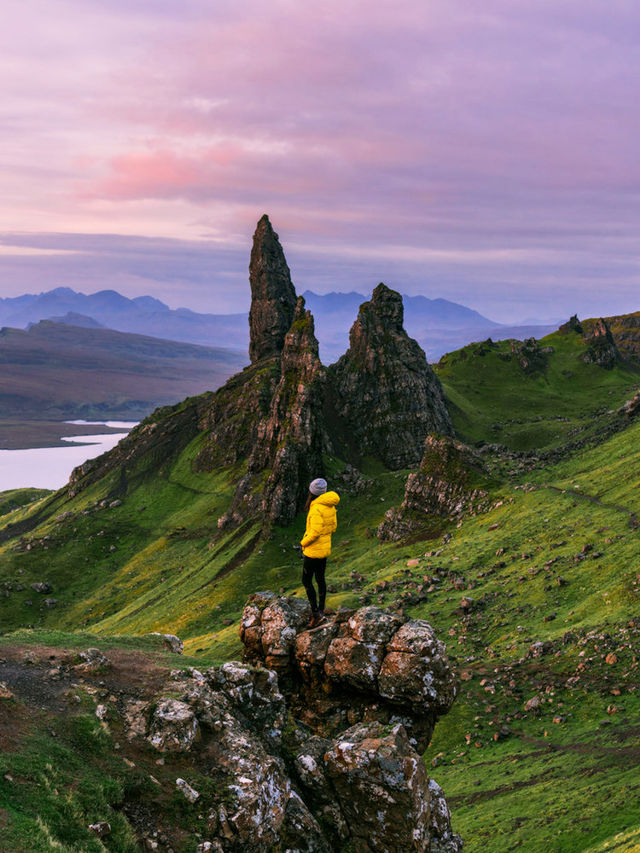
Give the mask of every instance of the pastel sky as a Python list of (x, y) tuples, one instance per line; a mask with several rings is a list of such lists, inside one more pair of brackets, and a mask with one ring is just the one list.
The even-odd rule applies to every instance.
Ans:
[(266, 211), (280, 234), (298, 291), (368, 290), (380, 280), (406, 293), (453, 299), (501, 321), (640, 311), (640, 48), (640, 5), (634, 0), (363, 0), (75, 0), (1, 0), (0, 55), (3, 95), (0, 107), (0, 295), (7, 296), (65, 285), (88, 293), (108, 286), (130, 296), (152, 294), (172, 305), (210, 311), (239, 311), (248, 308), (247, 268), (251, 236), (257, 220)]

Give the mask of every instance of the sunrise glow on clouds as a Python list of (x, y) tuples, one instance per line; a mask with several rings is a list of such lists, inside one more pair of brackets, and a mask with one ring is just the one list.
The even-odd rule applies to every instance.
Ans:
[(88, 291), (110, 286), (132, 296), (148, 292), (172, 304), (203, 310), (243, 310), (249, 301), (246, 274), (250, 238), (258, 216), (267, 211), (282, 239), (298, 289), (365, 291), (381, 279), (404, 292), (455, 299), (499, 320), (639, 310), (638, 115), (640, 11), (634, 1), (556, 0), (399, 0), (395, 2), (225, 2), (190, 0), (28, 0), (6, 5), (0, 64), (5, 88), (0, 117), (3, 159), (0, 218), (0, 296), (67, 284)]

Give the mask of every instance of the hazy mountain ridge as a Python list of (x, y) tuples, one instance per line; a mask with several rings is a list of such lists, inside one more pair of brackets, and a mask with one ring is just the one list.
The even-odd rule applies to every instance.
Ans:
[(0, 416), (3, 420), (20, 418), (31, 419), (115, 418), (140, 419), (159, 405), (175, 403), (187, 396), (216, 388), (245, 363), (243, 357), (236, 352), (220, 348), (211, 348), (100, 328), (92, 324), (85, 327), (44, 320), (23, 330), (4, 327), (0, 331), (0, 362), (4, 366), (0, 376)]
[[(53, 319), (85, 326), (89, 322), (80, 318), (89, 318), (110, 329), (153, 336), (208, 346), (222, 346), (246, 352), (249, 344), (248, 313), (226, 314), (199, 313), (186, 308), (171, 309), (159, 300), (147, 295), (130, 299), (111, 289), (88, 295), (63, 287), (43, 293), (0, 299), (0, 325), (24, 328), (43, 319)], [(404, 296), (405, 323), (408, 333), (419, 342), (430, 360), (436, 360), (444, 353), (489, 336), (520, 337), (542, 336), (556, 328), (551, 325), (504, 326), (463, 305), (441, 298), (430, 299), (424, 296)], [(303, 293), (307, 306), (314, 316), (322, 361), (326, 364), (334, 363), (347, 350), (349, 328), (360, 306), (368, 297), (357, 292), (316, 294), (308, 290)]]

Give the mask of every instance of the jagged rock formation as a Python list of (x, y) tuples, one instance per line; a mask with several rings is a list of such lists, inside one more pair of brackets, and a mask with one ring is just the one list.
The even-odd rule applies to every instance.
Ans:
[[(305, 498), (309, 482), (323, 470), (322, 454), (324, 431), (322, 416), (324, 393), (325, 371), (320, 362), (313, 320), (309, 311), (305, 311), (303, 297), (298, 297), (293, 322), (285, 337), (279, 364), (279, 378), (273, 389), (267, 410), (262, 417), (252, 418), (252, 414), (260, 414), (260, 407), (248, 412), (246, 392), (242, 394), (242, 419), (251, 444), (246, 473), (238, 484), (230, 509), (219, 521), (219, 526), (236, 525), (245, 518), (259, 514), (268, 522), (287, 524), (293, 520)], [(230, 442), (238, 453), (234, 434), (238, 428), (229, 430), (230, 419), (222, 418), (222, 428), (229, 433)], [(266, 368), (264, 372), (268, 382), (273, 382), (274, 374)], [(214, 446), (219, 444), (218, 436), (213, 442)]]
[[(637, 363), (640, 359), (640, 312), (629, 313), (631, 314), (613, 316), (605, 318), (605, 321), (610, 330), (618, 350), (623, 358)], [(588, 332), (594, 321), (585, 321), (585, 327)]]
[(363, 853), (410, 850), (453, 853), (461, 849), (461, 840), (451, 832), (449, 813), (441, 789), (428, 777), (419, 753), (425, 749), (438, 716), (449, 711), (457, 690), (444, 648), (425, 621), (408, 620), (373, 607), (341, 612), (318, 630), (304, 630), (310, 614), (307, 602), (264, 592), (252, 596), (245, 607), (241, 629), (246, 659), (278, 673), (278, 682), (292, 715), (310, 729), (299, 728), (291, 740), (294, 756), (293, 772), (303, 799), (322, 828), (331, 850), (342, 850), (345, 845)]
[(264, 664), (278, 673), (280, 683), (295, 716), (323, 737), (332, 737), (350, 724), (372, 720), (392, 724), (401, 723), (420, 753), (430, 741), (436, 719), (450, 709), (456, 694), (455, 680), (446, 657), (444, 645), (437, 640), (430, 625), (422, 620), (409, 620), (371, 606), (355, 611), (339, 611), (336, 616), (314, 631), (304, 630), (310, 614), (307, 601), (276, 596), (272, 593), (258, 593), (250, 597), (244, 610), (241, 631), (246, 660), (255, 664)]
[(574, 333), (583, 334), (583, 328), (576, 314), (570, 317), (569, 321), (561, 325), (558, 330), (561, 334), (565, 334)]
[(553, 347), (541, 347), (538, 341), (534, 338), (530, 338), (523, 341), (512, 340), (510, 346), (511, 352), (516, 358), (520, 366), (525, 373), (531, 375), (542, 372), (547, 368), (548, 362), (548, 355), (554, 352)]
[(345, 356), (328, 372), (320, 363), (313, 319), (300, 296), (297, 300), (283, 250), (267, 216), (263, 216), (256, 228), (251, 255), (250, 274), (252, 301), (250, 314), (251, 364), (217, 391), (161, 411), (145, 421), (112, 452), (74, 471), (69, 487), (71, 496), (120, 466), (119, 482), (111, 497), (126, 495), (131, 475), (160, 468), (200, 433), (205, 433), (193, 465), (198, 473), (233, 467), (238, 481), (230, 505), (217, 522), (221, 530), (259, 521), (265, 525), (290, 523), (303, 506), (309, 481), (323, 474), (323, 452), (345, 451), (347, 479), (354, 490), (367, 490), (367, 482), (349, 466), (364, 456), (375, 456), (392, 469), (419, 463), (427, 432), (451, 433), (452, 427), (440, 383), (427, 363), (422, 349), (404, 332), (402, 297), (382, 284), (377, 287), (370, 302), (363, 304), (351, 332), (351, 347)]
[(279, 239), (266, 214), (259, 220), (254, 236), (249, 268), (252, 299), (249, 317), (250, 333), (249, 355), (252, 363), (278, 355), (282, 351), (286, 334), (291, 326), (296, 304), (296, 296), (289, 270)]
[[(606, 369), (610, 369), (617, 363), (621, 361), (621, 356), (608, 324), (603, 317), (596, 320), (588, 320), (580, 324), (577, 315), (573, 315), (568, 322), (559, 327), (559, 332), (563, 334), (575, 333), (582, 335), (588, 349), (579, 357), (586, 363), (594, 363)], [(628, 315), (633, 318), (629, 324), (630, 329), (637, 326), (636, 315)], [(612, 318), (616, 320), (621, 320), (626, 318)]]
[(398, 541), (413, 536), (438, 535), (444, 520), (453, 520), (468, 512), (481, 512), (489, 507), (487, 487), (489, 482), (481, 456), (464, 444), (449, 437), (428, 436), (425, 443), (424, 454), (418, 472), (410, 474), (407, 480), (404, 500), (400, 507), (393, 507), (385, 513), (385, 520), (378, 526), (378, 537), (384, 540)]
[(403, 326), (402, 296), (380, 283), (373, 292), (372, 299), (361, 305), (357, 319), (350, 332), (350, 346), (348, 351), (330, 370), (336, 410), (347, 426), (353, 447), (360, 456), (372, 455), (380, 459), (390, 468), (395, 469), (419, 463), (425, 438), (430, 431), (450, 435), (453, 430), (440, 382), (428, 364), (424, 353), (418, 344), (405, 333)]
[(303, 297), (296, 299), (283, 251), (268, 219), (265, 215), (258, 224), (254, 237), (250, 271), (252, 302), (250, 318), (252, 365), (234, 377), (218, 391), (201, 416), (200, 428), (208, 433), (207, 438), (194, 463), (195, 470), (204, 471), (245, 462), (245, 470), (238, 482), (230, 507), (218, 522), (220, 528), (237, 526), (246, 520), (260, 517), (264, 523), (289, 524), (303, 505), (309, 481), (323, 473), (322, 453), (325, 434), (322, 416), (324, 401), (325, 370), (320, 363), (312, 316), (305, 308)]
[(587, 363), (594, 363), (606, 369), (610, 369), (621, 360), (621, 357), (608, 325), (602, 317), (594, 322), (585, 337), (585, 342), (589, 345), (588, 350), (580, 357)]

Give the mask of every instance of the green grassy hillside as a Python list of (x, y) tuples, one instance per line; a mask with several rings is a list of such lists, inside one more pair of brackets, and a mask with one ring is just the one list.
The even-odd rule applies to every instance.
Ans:
[(612, 417), (610, 413), (630, 398), (640, 382), (640, 370), (635, 363), (622, 362), (609, 371), (581, 360), (588, 348), (581, 335), (555, 332), (539, 341), (541, 353), (537, 358), (528, 358), (529, 363), (525, 369), (521, 363), (522, 354), (511, 350), (521, 342), (500, 341), (472, 344), (445, 356), (434, 366), (447, 395), (456, 429), (471, 442), (500, 443), (515, 451), (557, 447), (568, 442), (585, 440), (597, 430), (603, 430)]
[[(492, 487), (490, 512), (465, 518), (442, 539), (408, 544), (381, 544), (374, 533), (386, 510), (402, 500), (407, 471), (389, 472), (372, 463), (362, 466), (372, 485), (357, 498), (344, 491), (329, 569), (329, 606), (377, 604), (430, 620), (445, 641), (460, 677), (460, 697), (449, 716), (440, 721), (425, 757), (452, 805), (454, 827), (465, 839), (468, 852), (499, 853), (510, 850), (602, 853), (637, 849), (640, 818), (640, 751), (638, 654), (640, 575), (637, 493), (640, 480), (640, 422), (636, 421), (596, 446), (521, 476), (506, 477)], [(206, 436), (182, 432), (181, 451), (132, 461), (123, 491), (119, 466), (71, 498), (67, 489), (5, 512), (0, 518), (0, 614), (4, 633), (31, 625), (35, 632), (84, 630), (103, 637), (164, 631), (180, 634), (190, 655), (207, 660), (239, 656), (238, 624), (244, 600), (254, 590), (268, 588), (302, 596), (298, 544), (305, 518), (262, 539), (258, 524), (221, 534), (216, 522), (227, 507), (239, 473), (232, 467), (211, 474), (193, 473), (192, 464)], [(452, 354), (438, 368), (448, 396), (456, 405), (456, 425), (474, 441), (497, 441), (513, 448), (547, 447), (622, 425), (613, 413), (635, 390), (639, 376), (624, 364), (608, 371), (580, 360), (583, 344), (578, 336), (552, 335), (541, 344), (554, 347), (540, 372), (525, 373), (506, 343)], [(328, 479), (335, 484), (345, 461), (327, 458)], [(166, 411), (153, 420), (160, 425), (177, 414)], [(44, 593), (30, 588), (39, 581), (51, 585)]]

